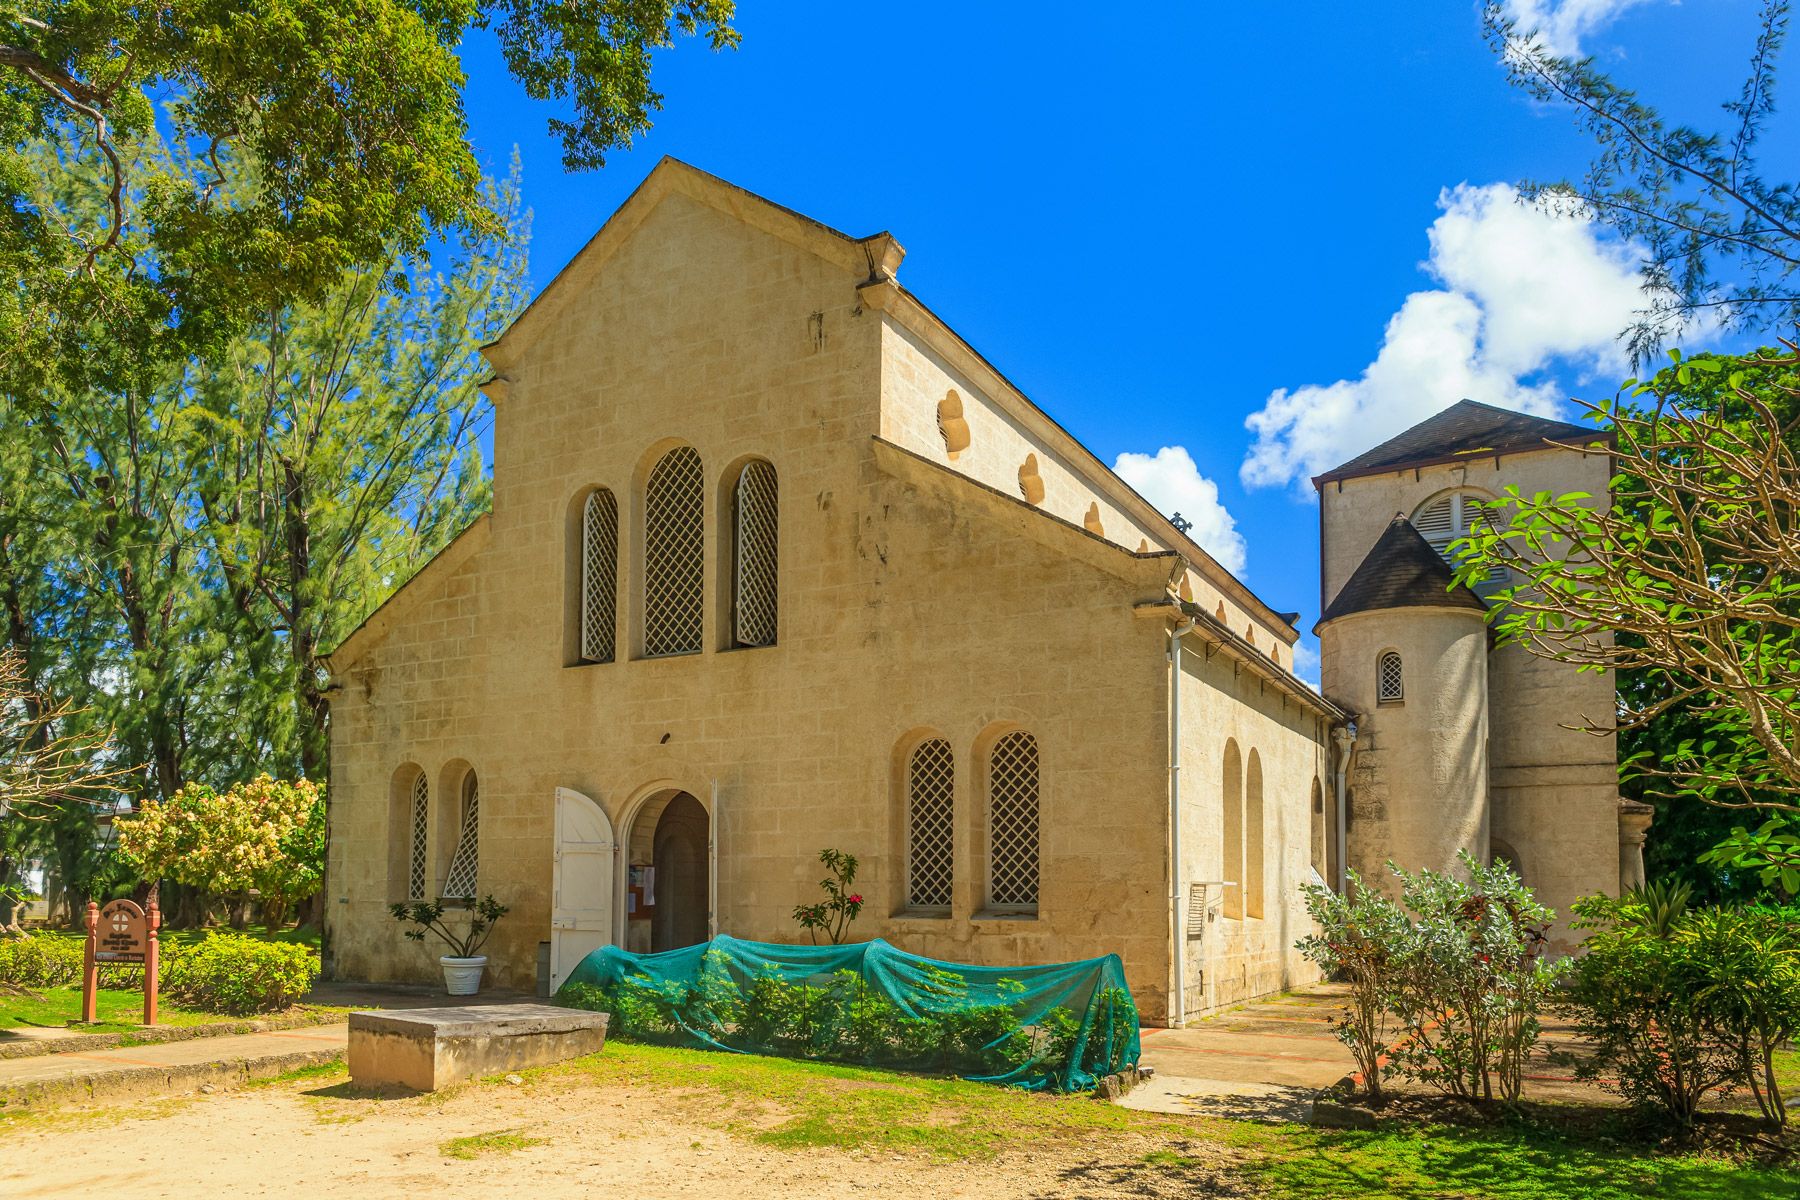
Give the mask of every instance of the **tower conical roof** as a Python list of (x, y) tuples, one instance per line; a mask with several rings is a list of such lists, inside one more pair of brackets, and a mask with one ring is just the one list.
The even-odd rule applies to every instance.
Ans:
[(1360, 612), (1409, 607), (1453, 607), (1485, 612), (1487, 605), (1470, 588), (1456, 580), (1453, 570), (1402, 513), (1397, 513), (1322, 616), (1318, 625)]

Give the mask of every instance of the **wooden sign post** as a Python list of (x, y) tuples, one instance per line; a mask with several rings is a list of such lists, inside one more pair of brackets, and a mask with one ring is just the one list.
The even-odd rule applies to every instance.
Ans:
[(98, 971), (100, 963), (140, 963), (144, 969), (144, 1025), (155, 1025), (157, 1020), (159, 907), (153, 892), (147, 912), (130, 899), (113, 900), (103, 908), (91, 900), (87, 907), (82, 1016), (83, 1023), (97, 1022)]

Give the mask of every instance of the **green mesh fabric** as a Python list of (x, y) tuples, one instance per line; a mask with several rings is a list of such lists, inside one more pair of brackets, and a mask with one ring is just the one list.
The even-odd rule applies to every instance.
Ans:
[(626, 1038), (941, 1073), (1041, 1090), (1073, 1091), (1091, 1088), (1098, 1078), (1138, 1062), (1138, 1014), (1117, 955), (1063, 964), (999, 968), (948, 963), (907, 954), (881, 940), (837, 946), (793, 946), (721, 938), (679, 950), (641, 955), (603, 946), (580, 963), (558, 991), (560, 1002), (612, 1013), (609, 1032)]

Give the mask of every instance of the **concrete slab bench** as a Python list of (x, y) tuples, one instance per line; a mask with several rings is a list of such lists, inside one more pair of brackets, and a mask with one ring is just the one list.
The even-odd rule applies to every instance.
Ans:
[(536, 1004), (505, 1004), (351, 1013), (349, 1020), (348, 1063), (353, 1083), (366, 1086), (399, 1086), (419, 1091), (433, 1091), (463, 1080), (556, 1063), (603, 1049), (608, 1014)]

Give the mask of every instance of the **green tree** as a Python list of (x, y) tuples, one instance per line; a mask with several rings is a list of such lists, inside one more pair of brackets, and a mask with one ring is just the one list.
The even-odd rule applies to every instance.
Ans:
[[(1615, 436), (1618, 468), (1609, 505), (1583, 493), (1524, 495), (1512, 487), (1491, 508), (1495, 520), (1457, 545), (1464, 581), (1480, 580), (1497, 565), (1515, 573), (1489, 615), (1502, 641), (1585, 670), (1619, 671), (1625, 679), (1616, 714), (1584, 714), (1592, 733), (1619, 733), (1627, 740), (1624, 775), (1651, 797), (1701, 801), (1762, 820), (1800, 813), (1800, 458), (1800, 353), (1790, 346), (1743, 356), (1682, 359), (1647, 382), (1630, 384), (1614, 399), (1585, 405), (1594, 419)], [(1762, 868), (1771, 854), (1800, 853), (1800, 837), (1777, 833), (1760, 846)]]
[(1706, 129), (1674, 121), (1598, 68), (1593, 59), (1557, 56), (1530, 28), (1520, 26), (1505, 4), (1490, 1), (1484, 9), (1484, 32), (1512, 82), (1537, 100), (1566, 109), (1595, 145), (1586, 175), (1578, 180), (1528, 181), (1520, 186), (1525, 195), (1549, 209), (1588, 213), (1649, 250), (1644, 268), (1645, 306), (1629, 335), (1639, 360), (1700, 312), (1745, 329), (1776, 329), (1800, 320), (1800, 190), (1795, 181), (1764, 174), (1761, 139), (1775, 110), (1777, 68), (1787, 37), (1791, 6), (1788, 0), (1763, 0), (1745, 78), (1737, 95), (1725, 101), (1722, 128)]
[[(485, 204), (464, 108), (460, 46), (472, 30), (493, 35), (512, 74), (533, 99), (555, 101), (564, 115), (551, 119), (569, 169), (592, 169), (647, 128), (663, 97), (650, 85), (652, 53), (682, 36), (703, 35), (716, 50), (736, 45), (732, 0), (601, 0), (587, 5), (530, 0), (271, 0), (260, 3), (9, 0), (0, 6), (0, 273), (10, 285), (0, 291), (0, 391), (23, 398), (49, 386), (116, 393), (152, 385), (158, 371), (220, 346), (260, 315), (327, 297), (346, 270), (421, 251), (433, 236), (460, 229), (496, 233), (501, 224)], [(61, 204), (37, 179), (37, 145), (49, 145), (84, 184), (79, 204)], [(174, 151), (166, 157), (143, 153), (160, 136)]]

